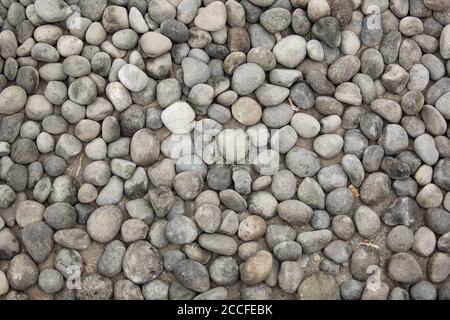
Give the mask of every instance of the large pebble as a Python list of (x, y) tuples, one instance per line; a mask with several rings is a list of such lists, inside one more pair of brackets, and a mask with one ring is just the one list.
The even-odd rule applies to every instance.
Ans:
[(122, 213), (118, 207), (109, 205), (108, 206), (104, 206), (97, 209), (90, 215), (87, 224), (87, 230), (92, 239), (98, 242), (103, 243), (107, 243), (111, 241), (115, 238), (119, 231), (123, 220)]
[(27, 95), (24, 89), (18, 86), (13, 85), (6, 88), (0, 92), (0, 113), (3, 114), (10, 115), (15, 113), (21, 110), (25, 105), (27, 101)]
[(146, 241), (141, 240), (133, 243), (130, 245), (125, 253), (123, 260), (123, 268), (125, 276), (134, 283), (139, 284), (146, 283), (153, 280), (159, 276), (163, 269), (163, 265), (162, 258), (158, 250)]

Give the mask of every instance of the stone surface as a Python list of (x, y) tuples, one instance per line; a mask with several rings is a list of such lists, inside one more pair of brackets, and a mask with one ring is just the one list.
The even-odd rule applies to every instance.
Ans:
[[(446, 0), (63, 0), (0, 0), (0, 299), (107, 300), (238, 300), (330, 299), (361, 300), (433, 300), (450, 298), (450, 133), (448, 125), (450, 118), (450, 2)], [(74, 279), (77, 291), (65, 286)]]

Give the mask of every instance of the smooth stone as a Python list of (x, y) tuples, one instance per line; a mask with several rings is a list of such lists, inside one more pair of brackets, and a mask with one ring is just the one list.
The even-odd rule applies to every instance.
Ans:
[(19, 111), (24, 107), (27, 102), (27, 97), (26, 93), (24, 89), (18, 86), (10, 86), (0, 91), (0, 113), (4, 114), (9, 115), (13, 114)]
[(340, 298), (339, 287), (334, 277), (330, 274), (323, 272), (316, 272), (303, 280), (298, 289), (297, 295), (300, 300), (339, 300)]
[(290, 68), (294, 68), (302, 62), (306, 56), (307, 51), (306, 48), (306, 42), (304, 38), (300, 36), (296, 35), (289, 35), (277, 43), (273, 49), (273, 52), (277, 60), (277, 62), (286, 67)]
[(133, 282), (133, 283), (140, 284), (146, 283), (153, 280), (159, 276), (163, 269), (163, 265), (162, 258), (158, 250), (146, 241), (141, 240), (131, 244), (126, 251), (123, 260), (123, 269), (125, 276)]
[(119, 232), (121, 224), (123, 220), (122, 213), (118, 208), (114, 206), (108, 205), (109, 206), (104, 206), (97, 209), (90, 215), (87, 224), (87, 231), (93, 240), (102, 243), (107, 243), (114, 239)]
[(265, 74), (263, 69), (259, 65), (252, 63), (247, 63), (239, 66), (235, 71), (232, 78), (232, 87), (234, 91), (240, 95), (247, 95), (251, 93), (255, 90), (262, 85), (265, 79)]
[(406, 253), (397, 253), (390, 257), (387, 268), (388, 273), (389, 277), (395, 281), (408, 284), (415, 283), (421, 280), (423, 276), (423, 271), (418, 263), (410, 254)]
[(227, 11), (225, 6), (222, 2), (218, 1), (214, 1), (202, 9), (200, 9), (197, 16), (195, 17), (194, 22), (195, 26), (201, 29), (208, 31), (217, 31), (222, 29), (225, 25), (227, 18)]

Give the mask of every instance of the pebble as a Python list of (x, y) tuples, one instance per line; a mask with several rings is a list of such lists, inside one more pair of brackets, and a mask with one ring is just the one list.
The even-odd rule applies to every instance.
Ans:
[(210, 284), (208, 271), (203, 265), (198, 262), (187, 259), (183, 259), (178, 262), (175, 266), (174, 271), (176, 277), (179, 282), (187, 288), (197, 292), (204, 292), (210, 289)]
[(115, 206), (108, 205), (106, 206), (100, 207), (93, 212), (89, 217), (87, 224), (87, 231), (92, 239), (98, 242), (103, 243), (107, 243), (114, 239), (119, 232), (122, 221), (122, 212)]
[(166, 229), (166, 235), (170, 242), (177, 244), (184, 244), (193, 242), (197, 238), (198, 234), (198, 229), (194, 222), (190, 219), (185, 216), (177, 216), (172, 219), (169, 222)]
[(246, 218), (239, 224), (238, 235), (242, 240), (247, 241), (256, 240), (260, 238), (265, 234), (266, 230), (266, 224), (263, 218), (255, 215), (251, 215)]
[(409, 250), (412, 246), (414, 242), (414, 237), (412, 231), (404, 226), (400, 225), (393, 228), (389, 233), (386, 240), (388, 247), (394, 252), (405, 252)]
[(284, 101), (289, 95), (289, 90), (286, 88), (278, 86), (268, 84), (264, 84), (255, 91), (256, 96), (258, 100), (262, 105), (266, 106), (274, 106), (278, 105)]
[(259, 103), (252, 99), (253, 98), (244, 97), (239, 99), (233, 104), (231, 109), (233, 117), (240, 123), (246, 126), (251, 126), (259, 122), (262, 116), (262, 109)]
[(76, 292), (76, 295), (79, 300), (107, 300), (111, 298), (113, 294), (113, 283), (110, 279), (103, 276), (97, 273), (93, 273), (82, 276), (81, 281), (81, 289)]
[(198, 242), (200, 246), (207, 250), (220, 255), (228, 256), (232, 256), (237, 252), (238, 246), (235, 240), (228, 236), (217, 234), (203, 234), (199, 236)]
[(349, 245), (343, 241), (341, 240), (336, 240), (331, 242), (325, 247), (323, 253), (324, 251), (325, 256), (336, 263), (343, 263), (349, 260), (351, 253), (351, 249)]
[(314, 149), (318, 155), (325, 159), (329, 159), (333, 158), (339, 154), (342, 149), (344, 145), (344, 141), (342, 137), (338, 135), (334, 134), (324, 134), (315, 139), (313, 146)]
[(298, 260), (301, 256), (302, 252), (302, 248), (300, 244), (298, 242), (292, 241), (284, 241), (286, 242), (281, 242), (277, 244), (274, 248), (274, 254), (277, 258), (278, 260), (283, 261), (294, 261)]
[(330, 224), (330, 218), (327, 212), (322, 210), (316, 210), (315, 212), (314, 210), (311, 220), (311, 225), (315, 230), (326, 229)]
[(297, 240), (302, 246), (304, 252), (310, 254), (322, 250), (331, 241), (332, 233), (328, 230), (319, 230), (315, 231), (309, 231), (302, 233), (298, 234)]
[(53, 230), (44, 222), (37, 222), (25, 226), (22, 232), (22, 241), (26, 250), (34, 260), (38, 263), (42, 263), (47, 258), (51, 251), (53, 246)]
[(278, 63), (286, 67), (290, 68), (294, 68), (302, 62), (306, 56), (307, 51), (306, 46), (306, 42), (304, 38), (300, 36), (296, 35), (291, 35), (284, 38), (277, 43), (273, 49), (273, 53)]
[(360, 61), (355, 57), (351, 55), (347, 55), (338, 59), (332, 64), (328, 70), (328, 77), (330, 81), (337, 85), (350, 80), (358, 71), (361, 65)]
[(343, 282), (340, 286), (340, 292), (342, 297), (346, 300), (359, 300), (361, 297), (364, 287), (364, 283), (354, 279), (348, 279)]
[(398, 301), (408, 300), (410, 299), (408, 291), (407, 291), (404, 289), (399, 287), (395, 287), (389, 294), (388, 299), (391, 300), (400, 300)]
[(134, 65), (129, 64), (123, 66), (118, 73), (118, 77), (121, 82), (125, 87), (131, 91), (136, 92), (142, 91), (146, 87), (148, 83), (148, 79), (144, 72)]
[(270, 218), (275, 216), (277, 204), (278, 204), (277, 200), (270, 194), (261, 190), (260, 192), (256, 192), (252, 194), (248, 200), (248, 209), (250, 213), (254, 213), (266, 219)]
[(427, 271), (429, 279), (433, 282), (437, 283), (445, 281), (448, 277), (450, 273), (450, 260), (448, 256), (444, 253), (437, 252), (431, 256), (428, 262)]
[(155, 162), (158, 158), (160, 150), (160, 146), (159, 142), (153, 133), (148, 129), (143, 128), (134, 134), (131, 140), (130, 149), (130, 154), (132, 161), (139, 165), (147, 166)]
[(0, 296), (2, 296), (9, 292), (9, 285), (8, 280), (4, 272), (2, 270), (0, 273)]
[(272, 262), (273, 258), (271, 254), (266, 251), (262, 250), (257, 252), (254, 256), (250, 257), (240, 268), (240, 275), (241, 279), (245, 284), (252, 285), (258, 284), (266, 279), (268, 275), (272, 268)]
[(26, 93), (24, 89), (18, 86), (9, 86), (0, 92), (0, 113), (8, 115), (14, 114), (19, 111), (24, 107), (27, 102), (27, 97)]
[(423, 280), (416, 284), (411, 287), (410, 292), (411, 297), (415, 300), (435, 300), (437, 296), (437, 291), (435, 287), (429, 282), (425, 280)]
[(431, 183), (426, 185), (419, 191), (417, 195), (416, 200), (419, 205), (424, 208), (431, 208), (440, 206), (442, 202), (443, 198), (443, 196), (440, 189), (434, 184)]
[(292, 224), (297, 225), (302, 225), (307, 223), (311, 218), (313, 214), (313, 210), (309, 206), (304, 203), (300, 201), (294, 200), (287, 200), (278, 204), (277, 209), (279, 216), (284, 220)]
[(327, 273), (319, 271), (305, 278), (300, 285), (298, 289), (297, 295), (300, 300), (337, 300), (340, 298), (339, 287), (334, 277)]
[(391, 225), (395, 225), (402, 224), (406, 226), (409, 226), (414, 223), (415, 219), (418, 209), (416, 202), (410, 198), (406, 197), (402, 197), (397, 199), (396, 199), (392, 205), (386, 209), (382, 218), (384, 223)]
[(276, 199), (280, 201), (291, 199), (295, 194), (297, 181), (293, 173), (287, 170), (281, 170), (276, 174), (275, 174), (272, 180), (271, 187), (272, 192)]
[(105, 249), (98, 262), (98, 271), (103, 275), (108, 277), (112, 277), (116, 275), (122, 271), (122, 262), (126, 249), (124, 245), (118, 240), (114, 240), (106, 245)]
[(7, 185), (0, 185), (0, 207), (3, 208), (7, 208), (15, 201), (16, 197), (16, 195), (13, 189), (11, 189), (11, 187)]
[(212, 261), (209, 267), (209, 273), (212, 280), (218, 284), (225, 286), (233, 284), (238, 280), (239, 276), (239, 268), (237, 263), (233, 257), (219, 257)]
[(367, 268), (372, 265), (378, 265), (380, 262), (380, 258), (378, 253), (376, 249), (368, 246), (361, 245), (354, 248), (351, 258), (350, 265), (350, 269), (352, 276), (356, 279), (360, 281), (366, 281), (369, 276), (367, 272)]
[(414, 235), (414, 241), (412, 247), (413, 251), (421, 256), (425, 256), (426, 257), (431, 255), (434, 250), (436, 246), (436, 237), (434, 233), (427, 227), (423, 226), (416, 231)]
[(362, 102), (362, 98), (360, 90), (358, 86), (352, 83), (348, 82), (344, 82), (337, 87), (335, 92), (334, 95), (336, 99), (342, 102), (352, 105), (360, 105)]
[(379, 230), (381, 226), (380, 220), (377, 214), (373, 210), (368, 207), (364, 206), (360, 206), (355, 213), (354, 217), (355, 225), (359, 233), (366, 238), (370, 238), (374, 236)]
[(291, 125), (297, 132), (300, 137), (307, 139), (312, 138), (319, 134), (320, 130), (320, 123), (313, 117), (307, 114), (299, 113), (293, 116), (291, 121)]
[[(302, 299), (423, 300), (448, 298), (450, 211), (450, 144), (448, 134), (450, 80), (448, 76), (450, 52), (449, 5), (444, 0), (308, 0), (256, 0), (230, 1), (162, 0), (2, 1), (0, 7), (3, 28), (0, 34), (0, 180), (0, 258), (7, 263), (0, 274), (0, 295), (6, 299), (36, 299), (35, 290), (52, 299), (149, 299)], [(80, 290), (67, 290), (64, 283), (79, 268)], [(368, 240), (384, 247), (384, 251), (367, 244)]]
[(208, 5), (203, 9), (199, 11), (198, 15), (195, 17), (194, 22), (195, 26), (201, 29), (208, 31), (217, 31), (222, 29), (225, 25), (227, 18), (227, 13), (225, 5), (219, 1), (214, 1)]
[(306, 204), (316, 209), (325, 209), (325, 195), (323, 190), (319, 183), (312, 178), (306, 177), (301, 183), (298, 188), (297, 193), (298, 198)]
[(260, 15), (260, 23), (268, 32), (273, 33), (279, 32), (284, 30), (290, 25), (291, 21), (291, 15), (289, 11), (283, 8), (272, 8), (265, 11)]
[(284, 292), (291, 293), (295, 293), (304, 277), (303, 270), (299, 268), (298, 263), (294, 261), (285, 261), (281, 264), (278, 279), (279, 286)]
[(273, 248), (279, 243), (286, 241), (294, 241), (296, 237), (296, 233), (295, 232), (291, 227), (284, 225), (278, 225), (274, 224), (276, 225), (270, 225), (267, 227), (267, 231), (265, 237), (266, 241), (269, 246), (269, 247)]
[(2, 250), (1, 251), (1, 255), (2, 259), (10, 259), (16, 255), (19, 251), (20, 248), (19, 241), (11, 231), (9, 228), (5, 228), (1, 230), (0, 231), (0, 239), (2, 240), (1, 245)]
[(287, 153), (286, 158), (286, 164), (289, 169), (299, 177), (310, 177), (314, 175), (319, 171), (321, 166), (318, 158), (316, 154), (308, 150), (296, 147), (294, 147)]
[(122, 224), (121, 229), (121, 234), (123, 241), (129, 243), (145, 239), (148, 233), (149, 229), (147, 225), (142, 221), (137, 219), (129, 219)]
[(235, 71), (233, 75), (231, 84), (234, 91), (240, 95), (247, 95), (251, 93), (263, 84), (265, 78), (265, 74), (263, 69), (258, 65), (254, 63), (246, 63), (239, 66)]
[(449, 295), (449, 282), (447, 281), (439, 288), (438, 293), (438, 299), (442, 300), (447, 299), (448, 299)]
[(316, 22), (311, 29), (312, 34), (316, 37), (321, 40), (330, 47), (334, 48), (339, 46), (341, 42), (341, 36), (339, 30), (339, 23), (337, 19), (333, 17), (323, 17)]
[(44, 220), (53, 228), (58, 230), (71, 228), (75, 225), (76, 221), (76, 213), (74, 208), (69, 203), (63, 202), (57, 202), (47, 207), (44, 212)]
[(147, 32), (140, 37), (139, 41), (139, 45), (143, 52), (145, 56), (152, 58), (158, 57), (167, 52), (172, 48), (172, 44), (169, 38), (161, 34), (154, 32)]
[(125, 276), (133, 282), (137, 284), (142, 284), (155, 279), (162, 272), (163, 266), (162, 258), (156, 248), (155, 248), (146, 241), (141, 240), (131, 244), (125, 253), (123, 260), (123, 268)]
[(410, 254), (406, 253), (397, 253), (390, 258), (388, 263), (387, 270), (389, 277), (395, 281), (402, 283), (409, 284), (418, 282), (422, 279), (423, 275), (422, 269), (418, 263)]
[(351, 191), (347, 188), (337, 188), (328, 194), (326, 198), (326, 207), (329, 212), (335, 215), (340, 214), (346, 214), (350, 212), (354, 204), (355, 200), (353, 195)]
[(151, 281), (143, 285), (142, 289), (142, 293), (146, 301), (147, 300), (168, 300), (169, 286), (166, 282), (158, 279), (155, 280)]
[(242, 287), (241, 291), (240, 292), (241, 295), (244, 300), (268, 300), (272, 299), (272, 288), (267, 285), (267, 284), (264, 283), (253, 286), (248, 286)]
[(209, 233), (213, 233), (217, 231), (221, 224), (222, 220), (221, 212), (219, 208), (215, 206), (207, 204), (205, 204), (199, 207), (198, 207), (195, 213), (195, 218), (196, 222), (202, 230)]
[(40, 288), (44, 291), (48, 293), (55, 293), (59, 291), (63, 288), (64, 284), (63, 276), (56, 270), (54, 269), (49, 268), (42, 271), (39, 275), (38, 284)]
[(450, 48), (448, 45), (448, 40), (450, 36), (450, 29), (447, 25), (442, 31), (441, 33), (440, 40), (440, 53), (443, 58), (446, 59), (450, 58)]
[(38, 280), (39, 271), (37, 266), (30, 256), (24, 253), (20, 253), (12, 258), (7, 272), (7, 276), (9, 283), (10, 287), (18, 291), (22, 291), (28, 288), (37, 282)]
[(70, 229), (60, 230), (55, 233), (54, 238), (55, 242), (60, 244), (65, 247), (77, 250), (83, 250), (88, 248), (91, 244), (91, 240), (89, 236), (85, 230), (79, 229), (73, 228), (75, 229)]
[(183, 199), (187, 200), (191, 200), (195, 198), (199, 194), (203, 187), (203, 180), (197, 172), (193, 171), (185, 171), (175, 176), (173, 182), (173, 186), (178, 195)]

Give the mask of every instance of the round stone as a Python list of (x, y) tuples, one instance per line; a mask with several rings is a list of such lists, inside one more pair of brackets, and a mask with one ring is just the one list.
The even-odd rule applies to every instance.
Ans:
[(7, 273), (9, 284), (14, 290), (22, 291), (28, 288), (37, 282), (38, 280), (39, 271), (37, 266), (33, 260), (27, 254), (21, 253), (12, 258), (9, 265)]
[(397, 253), (390, 257), (387, 268), (388, 276), (395, 281), (402, 283), (409, 284), (418, 282), (422, 279), (423, 275), (422, 269), (419, 264), (410, 254), (406, 253)]
[(181, 216), (176, 216), (170, 220), (166, 228), (166, 235), (170, 242), (177, 244), (185, 244), (193, 242), (197, 237), (199, 232), (198, 228), (194, 222), (186, 216), (180, 215)]
[(176, 102), (165, 109), (164, 109), (161, 115), (161, 120), (166, 127), (174, 134), (187, 134), (193, 129), (194, 125), (195, 113), (193, 109), (187, 103), (183, 102)]
[(252, 285), (257, 284), (265, 280), (269, 274), (272, 268), (273, 258), (271, 254), (265, 250), (261, 250), (254, 255), (241, 265), (240, 270), (240, 276), (242, 281), (247, 284)]
[(251, 126), (257, 124), (260, 120), (262, 116), (262, 109), (260, 105), (256, 101), (251, 98), (247, 97), (242, 97), (237, 100), (232, 106), (232, 114), (235, 119), (242, 124), (246, 126)]
[(212, 32), (221, 30), (225, 25), (227, 18), (227, 11), (225, 6), (222, 2), (218, 1), (214, 1), (208, 5), (200, 10), (194, 20), (195, 26), (201, 29)]
[(92, 239), (98, 242), (103, 243), (107, 243), (113, 240), (119, 232), (122, 222), (123, 218), (122, 213), (118, 207), (109, 205), (98, 208), (89, 216), (87, 223), (87, 231)]
[(103, 276), (97, 273), (93, 273), (89, 274), (86, 274), (81, 277), (81, 289), (76, 291), (77, 298), (81, 300), (107, 300), (111, 298), (113, 294), (113, 283), (110, 279)]
[(394, 252), (405, 252), (409, 250), (412, 246), (414, 241), (414, 237), (412, 232), (406, 227), (401, 225), (393, 228), (387, 236), (386, 241), (389, 248)]
[(25, 91), (22, 87), (17, 86), (9, 86), (4, 89), (0, 92), (0, 113), (3, 114), (10, 115), (22, 110), (27, 102), (27, 95)]
[(263, 69), (258, 65), (254, 63), (247, 63), (239, 66), (235, 71), (232, 78), (232, 89), (240, 95), (248, 95), (251, 93), (263, 84), (265, 79), (265, 73)]
[(308, 139), (312, 138), (318, 135), (321, 127), (319, 122), (313, 116), (303, 113), (296, 113), (291, 120), (291, 125), (297, 132), (299, 136), (303, 138)]
[(340, 298), (339, 287), (334, 277), (330, 274), (323, 272), (317, 272), (303, 280), (298, 289), (297, 294), (300, 300), (337, 300)]
[(130, 147), (130, 155), (133, 162), (137, 165), (144, 166), (148, 166), (152, 164), (157, 161), (159, 156), (160, 150), (160, 145), (159, 141), (151, 130), (145, 128), (136, 132), (133, 136), (131, 140)]
[(159, 276), (163, 269), (163, 263), (162, 258), (158, 250), (146, 241), (137, 241), (130, 245), (125, 253), (123, 260), (123, 268), (125, 276), (135, 284), (142, 284), (153, 280)]
[(199, 207), (198, 207), (195, 213), (195, 220), (201, 230), (209, 233), (213, 233), (217, 231), (221, 224), (222, 220), (222, 215), (220, 210), (217, 206), (205, 204)]
[(122, 84), (129, 90), (135, 92), (139, 92), (143, 90), (147, 85), (149, 81), (147, 76), (144, 71), (143, 71), (136, 66), (131, 64), (127, 64), (120, 69), (118, 73), (118, 77)]
[(246, 241), (256, 240), (260, 238), (265, 234), (266, 228), (266, 224), (263, 218), (255, 215), (250, 215), (240, 223), (238, 233), (239, 238)]
[(179, 282), (187, 288), (194, 291), (199, 292), (203, 292), (207, 291), (210, 287), (209, 273), (205, 266), (198, 262), (188, 259), (183, 259), (176, 264), (174, 268), (174, 272), (176, 277)]
[(312, 177), (320, 170), (321, 166), (319, 159), (315, 153), (306, 149), (294, 147), (287, 153), (286, 158), (286, 164), (289, 169), (295, 174), (300, 177)]
[(306, 56), (307, 51), (306, 48), (306, 43), (305, 39), (301, 36), (295, 35), (289, 35), (277, 43), (273, 49), (273, 52), (276, 58), (277, 62), (286, 67), (290, 68), (294, 68), (302, 62)]

